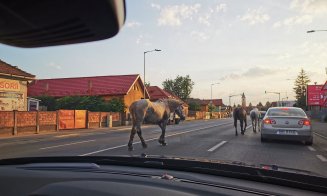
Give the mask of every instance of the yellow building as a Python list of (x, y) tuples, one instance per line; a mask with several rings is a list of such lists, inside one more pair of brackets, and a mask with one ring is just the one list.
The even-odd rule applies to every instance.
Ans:
[(0, 60), (0, 111), (11, 111), (15, 110), (22, 111), (27, 111), (27, 88), (28, 82), (34, 80), (35, 76), (20, 69), (16, 66), (13, 66), (7, 63)]

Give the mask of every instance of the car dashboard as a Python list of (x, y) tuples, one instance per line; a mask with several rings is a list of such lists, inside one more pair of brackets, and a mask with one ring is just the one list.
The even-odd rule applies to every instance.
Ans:
[(77, 195), (81, 196), (88, 195), (170, 195), (180, 195), (324, 195), (320, 193), (308, 191), (282, 186), (246, 180), (212, 175), (181, 171), (161, 169), (110, 165), (100, 165), (93, 163), (30, 163), (32, 164), (14, 165), (6, 165), (0, 167), (0, 195), (4, 195), (8, 196), (15, 195), (27, 195), (36, 196), (41, 195), (45, 196), (70, 195)]

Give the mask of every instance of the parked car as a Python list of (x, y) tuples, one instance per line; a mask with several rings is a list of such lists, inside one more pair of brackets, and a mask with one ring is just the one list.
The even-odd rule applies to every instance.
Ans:
[(313, 141), (312, 129), (310, 120), (306, 114), (301, 108), (293, 107), (273, 107), (269, 108), (265, 116), (262, 121), (261, 137), (261, 141), (264, 142), (268, 139), (290, 140), (295, 141), (304, 141), (308, 145), (312, 145)]

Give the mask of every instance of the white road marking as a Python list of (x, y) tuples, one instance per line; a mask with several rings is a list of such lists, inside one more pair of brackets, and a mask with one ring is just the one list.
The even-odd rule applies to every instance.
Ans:
[[(182, 132), (174, 133), (175, 134), (166, 135), (166, 138), (169, 137), (177, 135), (179, 135), (187, 133), (201, 130), (211, 128), (220, 126), (224, 125), (231, 124), (229, 121), (228, 123), (226, 123), (210, 126), (205, 127), (191, 130)], [(128, 146), (125, 144), (126, 145), (121, 145), (100, 150), (84, 154), (78, 155), (79, 156), (86, 156), (90, 155), (95, 154), (106, 151), (119, 148)], [(159, 138), (152, 138), (150, 139), (145, 140), (146, 142), (156, 140)], [(138, 142), (133, 142), (133, 144), (137, 144), (141, 143), (140, 141)]]
[(312, 148), (314, 147), (308, 146), (308, 149), (311, 151), (316, 151), (316, 149)]
[(324, 156), (320, 155), (316, 155), (321, 161), (326, 162), (327, 162), (327, 160)]
[(69, 134), (54, 136), (56, 138), (68, 137), (77, 136), (80, 134), (72, 133), (74, 134)]
[(210, 152), (214, 151), (215, 150), (220, 147), (226, 143), (227, 143), (227, 141), (223, 141), (219, 143), (208, 150)]
[(313, 132), (314, 134), (322, 138), (327, 139), (327, 137), (322, 135), (315, 132)]
[(65, 144), (59, 145), (47, 147), (41, 148), (39, 149), (42, 150), (54, 148), (66, 146), (78, 144), (90, 142), (93, 142), (97, 140), (87, 140), (85, 141), (76, 142)]
[(250, 125), (245, 128), (247, 129), (251, 127), (253, 126), (251, 125)]

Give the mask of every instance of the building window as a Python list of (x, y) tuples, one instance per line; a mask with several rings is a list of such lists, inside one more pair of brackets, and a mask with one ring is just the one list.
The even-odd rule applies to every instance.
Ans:
[(134, 85), (133, 88), (133, 90), (139, 90), (138, 86), (136, 85)]

